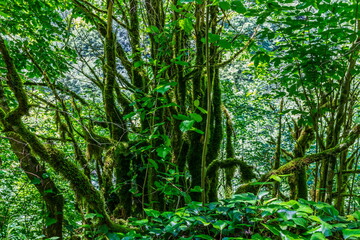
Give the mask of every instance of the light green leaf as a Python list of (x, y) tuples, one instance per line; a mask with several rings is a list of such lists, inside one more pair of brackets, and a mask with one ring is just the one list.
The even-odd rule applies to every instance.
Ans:
[(292, 218), (292, 219), (295, 223), (295, 224), (303, 227), (306, 228), (307, 224), (307, 220), (303, 218)]
[(211, 224), (211, 222), (206, 221), (205, 217), (197, 216), (195, 216), (194, 219), (201, 222), (204, 226), (207, 226)]
[(142, 219), (140, 220), (134, 221), (133, 224), (136, 225), (142, 225), (142, 226), (146, 225), (149, 221), (148, 219)]
[(309, 216), (309, 220), (310, 219), (317, 222), (321, 223), (323, 221), (317, 216), (311, 215), (313, 216)]
[(271, 174), (270, 179), (273, 179), (278, 182), (281, 182), (281, 178), (277, 175), (272, 175)]
[(190, 115), (191, 119), (197, 122), (200, 122), (204, 119), (201, 117), (201, 115), (195, 113), (191, 113)]
[(194, 188), (190, 189), (190, 192), (201, 192), (204, 190), (199, 186), (195, 186)]
[(194, 126), (192, 125), (196, 122), (193, 120), (186, 120), (182, 122), (181, 122), (180, 126), (180, 130), (183, 132), (185, 132), (189, 130)]
[(310, 239), (311, 240), (326, 240), (326, 238), (323, 233), (317, 232), (313, 234), (312, 235)]
[(221, 231), (228, 225), (225, 221), (219, 220), (212, 224), (214, 227), (215, 228), (220, 230)]
[(124, 116), (123, 117), (124, 120), (127, 119), (131, 118), (135, 115), (137, 114), (134, 112), (132, 112)]
[(194, 106), (197, 107), (200, 105), (200, 101), (198, 99), (194, 101)]
[(207, 110), (204, 109), (200, 107), (197, 107), (198, 111), (199, 109), (201, 113), (202, 111), (203, 114), (207, 114)]
[(162, 158), (164, 158), (169, 154), (171, 150), (170, 148), (165, 146), (162, 146), (156, 149), (156, 151), (158, 156)]
[(179, 27), (185, 31), (187, 33), (191, 33), (192, 29), (193, 29), (193, 25), (191, 19), (187, 18), (183, 19), (181, 19), (178, 21)]
[(94, 218), (97, 214), (93, 213), (89, 213), (84, 216), (85, 218), (86, 219), (90, 219)]
[(313, 213), (313, 209), (310, 207), (306, 205), (302, 204), (300, 204), (299, 208), (297, 210), (298, 212), (302, 212), (306, 213), (311, 214)]
[(144, 210), (146, 214), (150, 217), (154, 217), (156, 218), (160, 216), (162, 214), (158, 211), (153, 209), (147, 209), (145, 208)]
[(213, 238), (211, 236), (202, 234), (198, 234), (200, 235), (195, 235), (195, 237), (208, 240), (213, 240)]
[(197, 128), (194, 128), (194, 127), (189, 130), (196, 132), (200, 134), (204, 134), (204, 132)]
[(174, 61), (174, 63), (180, 65), (184, 66), (188, 66), (190, 64), (188, 62), (177, 60), (178, 61)]
[(343, 231), (342, 229), (344, 239), (352, 238), (356, 239), (360, 239), (360, 229), (344, 229)]
[(163, 94), (166, 92), (170, 89), (171, 89), (171, 86), (169, 85), (161, 85), (157, 87), (156, 86), (155, 91), (160, 93)]
[(254, 182), (250, 183), (250, 185), (270, 185), (274, 183), (272, 182)]

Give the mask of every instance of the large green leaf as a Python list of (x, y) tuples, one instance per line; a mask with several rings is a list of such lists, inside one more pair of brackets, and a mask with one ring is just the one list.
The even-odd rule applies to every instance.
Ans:
[(344, 229), (343, 231), (342, 229), (344, 239), (360, 239), (360, 229)]

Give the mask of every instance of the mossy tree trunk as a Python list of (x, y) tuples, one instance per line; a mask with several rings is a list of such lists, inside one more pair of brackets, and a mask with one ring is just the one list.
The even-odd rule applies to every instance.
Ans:
[[(103, 216), (100, 221), (106, 224), (111, 229), (125, 232), (129, 230), (121, 225), (113, 223), (105, 209), (105, 202), (99, 191), (98, 192), (92, 184), (90, 180), (79, 167), (64, 156), (64, 153), (52, 146), (45, 146), (34, 133), (29, 130), (23, 123), (22, 118), (25, 115), (29, 113), (29, 105), (27, 95), (21, 79), (16, 69), (12, 59), (3, 39), (0, 37), (0, 51), (6, 64), (6, 68), (8, 73), (7, 77), (8, 79), (7, 84), (10, 88), (15, 96), (17, 101), (17, 106), (13, 109), (3, 109), (4, 107), (0, 110), (0, 117), (4, 130), (12, 132), (21, 138), (21, 142), (30, 148), (31, 152), (35, 154), (43, 161), (47, 163), (56, 171), (69, 181), (74, 191), (77, 195), (79, 199), (87, 204), (91, 210), (100, 214)], [(2, 102), (4, 105), (8, 100), (5, 95), (3, 95)]]
[[(307, 150), (311, 145), (314, 139), (314, 132), (312, 128), (308, 126), (299, 126), (297, 122), (294, 122), (294, 129), (292, 134), (295, 140), (295, 144), (293, 154), (294, 159), (300, 158), (305, 156)], [(307, 199), (308, 190), (307, 185), (307, 166), (303, 166), (298, 169), (292, 174), (294, 175), (289, 177), (290, 193), (290, 198), (296, 200), (300, 198)]]
[[(353, 72), (357, 62), (357, 57), (359, 50), (357, 46), (359, 39), (358, 37), (350, 48), (350, 54), (344, 74), (340, 82), (340, 88), (337, 93), (336, 98), (332, 99), (328, 98), (327, 101), (336, 106), (334, 111), (331, 116), (330, 123), (327, 129), (327, 134), (325, 148), (328, 149), (332, 148), (337, 145), (340, 141), (348, 136), (348, 130), (351, 126), (352, 118), (350, 108), (353, 97), (358, 96), (358, 93), (352, 89), (352, 83), (354, 80)], [(330, 157), (330, 158), (323, 160), (321, 170), (320, 189), (319, 200), (332, 204), (334, 197), (334, 181), (336, 173), (335, 170), (339, 164), (339, 159), (335, 157)], [(346, 115), (348, 111), (351, 115)]]
[(22, 139), (20, 135), (16, 134), (16, 128), (8, 121), (8, 117), (11, 116), (14, 122), (20, 122), (22, 116), (28, 112), (28, 107), (27, 98), (22, 89), (23, 85), (15, 67), (12, 59), (3, 39), (0, 36), (0, 50), (2, 57), (6, 64), (6, 68), (8, 72), (8, 84), (12, 89), (18, 101), (18, 106), (13, 110), (9, 107), (9, 103), (6, 97), (2, 83), (0, 83), (0, 124), (5, 130), (6, 137), (9, 139), (12, 150), (19, 160), (20, 166), (24, 171), (30, 180), (37, 179), (35, 186), (45, 202), (47, 211), (47, 217), (55, 221), (52, 225), (44, 226), (44, 235), (49, 238), (56, 237), (63, 239), (62, 229), (63, 221), (63, 217), (64, 199), (52, 179), (47, 173), (45, 168), (32, 153), (27, 143)]
[[(49, 95), (49, 99), (41, 99), (23, 86), (23, 82), (12, 63), (8, 52), (2, 51), (7, 67), (9, 80), (6, 87), (16, 99), (17, 106), (6, 112), (0, 110), (0, 118), (9, 123), (8, 128), (22, 139), (36, 159), (45, 162), (70, 182), (72, 189), (76, 193), (78, 203), (84, 206), (84, 213), (97, 212), (103, 216), (98, 223), (106, 223), (109, 228), (127, 231), (126, 227), (113, 224), (112, 218), (125, 218), (140, 213), (142, 208), (148, 206), (161, 210), (167, 209), (165, 191), (161, 186), (170, 185), (164, 177), (170, 170), (177, 169), (182, 174), (177, 181), (184, 185), (175, 190), (181, 191), (178, 196), (188, 196), (183, 193), (196, 186), (203, 185), (205, 176), (208, 182), (206, 198), (211, 201), (217, 200), (218, 176), (219, 169), (236, 166), (249, 170), (244, 162), (236, 159), (234, 154), (229, 154), (227, 158), (235, 160), (218, 165), (217, 161), (223, 137), (221, 91), (219, 69), (240, 54), (238, 54), (221, 64), (222, 48), (214, 41), (209, 41), (209, 36), (221, 35), (223, 26), (218, 24), (224, 12), (220, 11), (215, 1), (193, 2), (146, 0), (142, 1), (134, 0), (94, 2), (83, 0), (71, 0), (90, 32), (94, 29), (99, 33), (97, 40), (103, 42), (103, 50), (96, 67), (78, 51), (78, 59), (88, 71), (83, 71), (84, 77), (90, 80), (100, 100), (89, 103), (89, 98), (85, 100), (70, 91), (62, 91), (59, 77), (63, 77), (63, 72), (56, 74), (46, 73), (53, 65), (41, 62), (30, 50), (24, 48), (24, 54), (29, 64), (37, 70), (37, 75), (42, 82), (36, 84)], [(39, 109), (32, 104), (35, 98), (45, 104), (56, 121), (54, 127), (60, 136), (49, 147), (22, 117), (29, 114), (30, 106)], [(193, 119), (195, 115), (196, 120), (192, 128), (184, 129), (182, 123)], [(206, 113), (203, 109), (208, 109), (207, 140), (204, 139)], [(117, 38), (120, 31), (126, 35), (127, 46)], [(170, 149), (166, 156), (158, 153), (165, 146)], [(200, 200), (200, 193), (191, 192), (193, 200)], [(66, 154), (70, 148), (75, 159), (69, 158)], [(207, 175), (201, 169), (207, 169), (215, 174)], [(30, 111), (30, 120), (34, 112)], [(136, 202), (136, 208), (130, 207)], [(227, 144), (232, 144), (230, 137)], [(172, 8), (167, 7), (172, 3)]]
[[(87, 1), (72, 0), (75, 5), (85, 16), (91, 22), (96, 26), (102, 36), (106, 39), (109, 34), (109, 26), (110, 22), (121, 27), (128, 33), (131, 50), (131, 54), (125, 51), (122, 44), (114, 39), (111, 46), (115, 46), (116, 57), (124, 68), (131, 81), (131, 85), (126, 82), (127, 77), (116, 72), (117, 80), (134, 93), (135, 105), (135, 111), (141, 110), (140, 127), (143, 133), (153, 136), (168, 136), (171, 140), (172, 156), (165, 161), (170, 160), (178, 166), (178, 170), (183, 173), (188, 169), (191, 176), (190, 187), (201, 186), (201, 156), (203, 155), (204, 135), (194, 131), (181, 132), (180, 127), (181, 121), (173, 117), (179, 114), (187, 116), (192, 113), (200, 115), (203, 120), (194, 123), (193, 127), (204, 132), (206, 114), (197, 107), (211, 110), (209, 141), (208, 150), (205, 154), (205, 167), (218, 158), (223, 133), (222, 126), (221, 93), (219, 73), (219, 68), (229, 63), (239, 55), (241, 51), (226, 61), (221, 62), (219, 46), (213, 42), (205, 44), (204, 40), (208, 34), (221, 35), (222, 26), (217, 22), (221, 13), (216, 5), (209, 5), (212, 1), (197, 3), (184, 3), (174, 0), (169, 2), (150, 0), (145, 0), (143, 6), (140, 1), (130, 0), (115, 3), (111, 22), (108, 13), (106, 21), (103, 15), (106, 11), (100, 11)], [(154, 184), (158, 179), (157, 175), (167, 171), (170, 166), (166, 163), (161, 162), (155, 151), (144, 154), (148, 157), (157, 162), (158, 167), (157, 171), (149, 165), (147, 159), (142, 162), (144, 171), (137, 178), (137, 184), (140, 188), (145, 187), (142, 191), (146, 196), (142, 200), (148, 203), (154, 200), (158, 202), (163, 198), (154, 193), (155, 189)], [(217, 200), (217, 173), (208, 179), (208, 199)], [(175, 89), (160, 94), (156, 87), (168, 81)], [(163, 143), (160, 138), (146, 141), (155, 149), (161, 147)], [(208, 80), (211, 86), (210, 90), (212, 98), (208, 105), (206, 95)], [(170, 106), (166, 110), (158, 108), (163, 104), (163, 98)], [(200, 200), (200, 193), (191, 192), (193, 200)], [(149, 48), (144, 50), (143, 46), (147, 44), (143, 39), (149, 40)], [(166, 3), (173, 4), (172, 10), (166, 9)], [(153, 125), (165, 124), (156, 128), (157, 132), (153, 132)], [(152, 104), (143, 103), (147, 98), (151, 98)], [(205, 66), (209, 61), (209, 69), (208, 74)], [(180, 181), (186, 186), (185, 176)], [(173, 20), (173, 24), (168, 24), (169, 19)], [(207, 50), (210, 57), (206, 60)], [(142, 28), (147, 28), (146, 32), (142, 32)], [(209, 16), (208, 21), (206, 17), (207, 11)], [(195, 51), (188, 50), (193, 47)]]
[[(36, 187), (45, 203), (47, 212), (47, 218), (54, 221), (54, 223), (43, 226), (43, 233), (47, 238), (56, 237), (59, 239), (63, 239), (63, 218), (64, 200), (63, 196), (59, 191), (52, 179), (47, 172), (44, 165), (40, 163), (36, 157), (32, 153), (27, 143), (16, 133), (12, 127), (4, 118), (0, 118), (0, 123), (6, 130), (5, 135), (9, 140), (13, 153), (17, 156), (21, 168)], [(3, 114), (7, 114), (11, 111), (5, 96), (2, 84), (0, 84), (0, 111), (3, 111)], [(0, 50), (3, 54), (3, 57), (9, 57), (6, 47), (4, 42), (0, 38)], [(12, 69), (11, 59), (8, 59), (9, 63), (8, 68)]]
[(31, 181), (35, 183), (35, 186), (44, 200), (47, 212), (46, 215), (47, 219), (55, 222), (49, 225), (45, 225), (43, 230), (44, 234), (47, 238), (56, 237), (59, 239), (63, 239), (63, 218), (64, 200), (63, 196), (59, 191), (52, 179), (47, 172), (44, 166), (38, 161), (36, 157), (32, 155), (31, 151), (27, 144), (22, 140), (20, 136), (12, 132), (7, 132), (6, 135), (10, 142), (12, 150), (15, 153), (19, 160), (20, 166), (26, 174)]

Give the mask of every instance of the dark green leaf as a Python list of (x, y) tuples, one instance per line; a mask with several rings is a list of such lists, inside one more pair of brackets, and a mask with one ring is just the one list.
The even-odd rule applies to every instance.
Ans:
[(119, 234), (113, 233), (108, 232), (106, 235), (109, 239), (110, 240), (120, 240), (123, 239), (119, 237), (121, 236), (117, 235)]
[(224, 10), (229, 10), (231, 7), (230, 3), (226, 2), (219, 2), (219, 7)]
[(246, 12), (246, 8), (244, 6), (241, 1), (238, 0), (236, 1), (231, 2), (231, 9), (241, 14)]
[(57, 220), (53, 218), (46, 218), (46, 220), (45, 225), (48, 226), (52, 225), (53, 224), (57, 223)]

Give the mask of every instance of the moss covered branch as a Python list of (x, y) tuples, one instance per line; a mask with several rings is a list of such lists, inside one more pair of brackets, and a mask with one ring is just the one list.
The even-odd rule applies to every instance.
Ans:
[[(340, 153), (352, 146), (360, 134), (360, 125), (356, 125), (351, 131), (346, 139), (341, 143), (332, 148), (319, 153), (308, 155), (303, 157), (297, 158), (291, 161), (277, 169), (269, 172), (261, 177), (257, 182), (266, 182), (273, 181), (269, 178), (273, 175), (283, 175), (292, 173), (301, 168), (310, 165), (311, 163), (318, 162), (325, 159), (335, 156)], [(249, 191), (250, 192), (256, 192), (261, 185), (253, 185), (250, 183), (244, 184), (237, 189), (237, 193), (245, 192)]]
[(63, 215), (64, 201), (63, 195), (61, 194), (53, 181), (48, 175), (45, 168), (32, 153), (26, 142), (23, 141), (19, 135), (12, 132), (6, 132), (6, 135), (10, 142), (12, 151), (13, 151), (19, 160), (21, 169), (23, 170), (30, 180), (38, 180), (39, 183), (34, 184), (41, 196), (45, 203), (48, 214), (48, 217), (54, 219), (56, 222), (53, 224), (44, 226), (44, 233), (47, 238), (58, 237), (57, 239), (63, 239), (62, 236)]
[(14, 120), (19, 118), (24, 115), (28, 114), (29, 109), (29, 105), (26, 93), (25, 92), (22, 81), (19, 75), (16, 70), (12, 57), (11, 57), (7, 47), (3, 38), (0, 35), (0, 51), (2, 55), (2, 57), (5, 63), (7, 71), (7, 83), (10, 88), (14, 94), (16, 99), (18, 103), (18, 105), (13, 111), (9, 112), (8, 116), (6, 117), (10, 120)]
[(111, 221), (105, 209), (105, 202), (102, 195), (100, 193), (91, 183), (90, 179), (71, 161), (65, 157), (64, 153), (56, 149), (51, 146), (46, 146), (39, 141), (35, 134), (31, 132), (21, 124), (13, 126), (15, 131), (21, 136), (24, 141), (28, 143), (34, 153), (36, 153), (41, 159), (49, 164), (54, 170), (62, 175), (66, 179), (70, 182), (72, 187), (80, 199), (87, 203), (91, 210), (100, 214), (103, 216), (103, 220), (106, 225), (113, 230), (127, 232), (129, 229), (125, 226), (119, 226)]

